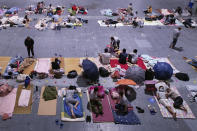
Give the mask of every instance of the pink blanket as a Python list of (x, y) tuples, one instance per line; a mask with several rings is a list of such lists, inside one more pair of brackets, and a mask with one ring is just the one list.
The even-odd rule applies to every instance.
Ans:
[(11, 117), (14, 110), (15, 103), (16, 99), (16, 96), (17, 88), (14, 88), (9, 94), (3, 97), (0, 97), (0, 115), (4, 115), (2, 114), (6, 113)]
[(37, 61), (36, 65), (34, 70), (37, 72), (42, 73), (47, 73), (48, 74), (51, 67), (51, 62), (50, 58), (39, 58)]

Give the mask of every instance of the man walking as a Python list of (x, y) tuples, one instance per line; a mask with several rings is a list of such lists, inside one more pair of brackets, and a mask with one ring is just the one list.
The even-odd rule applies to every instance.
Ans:
[(177, 42), (178, 38), (180, 35), (181, 27), (176, 28), (178, 29), (174, 29), (173, 36), (173, 42), (170, 44), (169, 48), (170, 48), (174, 49)]
[(32, 57), (34, 57), (34, 49), (33, 48), (34, 44), (34, 40), (28, 36), (25, 40), (25, 42), (24, 42), (27, 49), (28, 55), (29, 58), (30, 56), (30, 51), (32, 53)]

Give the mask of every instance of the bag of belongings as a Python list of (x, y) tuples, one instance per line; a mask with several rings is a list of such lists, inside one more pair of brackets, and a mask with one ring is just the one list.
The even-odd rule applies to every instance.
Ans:
[(78, 75), (76, 71), (77, 70), (71, 70), (73, 71), (69, 71), (67, 77), (70, 78), (74, 78), (78, 76)]
[(100, 76), (104, 77), (108, 77), (110, 74), (107, 69), (103, 68), (105, 67), (101, 67), (100, 66), (99, 71)]
[(24, 82), (26, 78), (28, 75), (24, 74), (19, 74), (17, 77), (16, 81), (19, 82)]
[(55, 86), (47, 86), (44, 91), (43, 93), (43, 97), (45, 101), (52, 100), (57, 98), (57, 91)]
[(0, 97), (3, 97), (7, 95), (12, 91), (13, 87), (7, 84), (1, 84), (0, 82)]
[(40, 79), (44, 79), (48, 77), (48, 74), (44, 73), (37, 73), (37, 78)]

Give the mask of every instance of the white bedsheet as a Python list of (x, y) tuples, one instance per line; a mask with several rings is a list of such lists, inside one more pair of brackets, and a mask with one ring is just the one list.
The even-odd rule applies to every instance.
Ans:
[(31, 92), (31, 90), (22, 89), (20, 97), (19, 96), (18, 106), (27, 107), (29, 103)]

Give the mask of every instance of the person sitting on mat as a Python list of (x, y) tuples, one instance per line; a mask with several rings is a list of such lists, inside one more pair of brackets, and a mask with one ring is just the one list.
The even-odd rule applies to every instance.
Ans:
[(55, 58), (55, 61), (51, 63), (52, 65), (52, 69), (57, 69), (55, 70), (60, 69), (60, 65), (61, 61), (59, 60), (57, 59), (59, 58)]
[(101, 63), (104, 64), (109, 64), (110, 62), (111, 55), (108, 51), (108, 48), (105, 48), (104, 53), (100, 53), (99, 55)]
[(165, 91), (164, 86), (159, 86), (159, 88), (157, 90), (156, 96), (160, 104), (162, 104), (172, 115), (175, 120), (176, 118), (176, 113), (171, 106), (169, 101), (165, 95)]
[(119, 113), (123, 114), (128, 113), (128, 104), (129, 104), (124, 92), (124, 90), (120, 92), (119, 93), (119, 101), (115, 106), (116, 111), (117, 109), (117, 113)]
[(138, 57), (137, 53), (137, 49), (134, 49), (133, 52), (128, 55), (128, 62), (133, 63), (131, 64), (136, 64), (137, 62)]
[(152, 6), (149, 6), (144, 12), (145, 14), (152, 13)]
[(98, 96), (98, 87), (95, 87), (94, 89), (90, 91), (90, 100), (91, 108), (93, 113), (97, 115), (95, 116), (98, 117), (98, 115), (103, 115), (103, 109), (102, 104)]
[(119, 63), (122, 64), (126, 64), (127, 60), (128, 53), (127, 55), (126, 50), (125, 48), (124, 48), (122, 53), (120, 53), (119, 58)]
[(62, 93), (64, 93), (63, 96), (64, 94), (66, 104), (70, 107), (71, 115), (72, 113), (72, 118), (76, 118), (75, 114), (74, 113), (73, 108), (77, 109), (77, 107), (79, 103), (79, 101), (74, 98), (74, 94), (79, 92), (77, 91), (75, 86), (71, 86), (67, 89), (66, 90), (66, 91)]
[(184, 111), (187, 113), (187, 109), (185, 108), (183, 104), (183, 100), (181, 96), (174, 91), (169, 88), (167, 88), (166, 91), (166, 98), (170, 98), (169, 97), (174, 101), (173, 107), (174, 105), (174, 108), (183, 110)]

